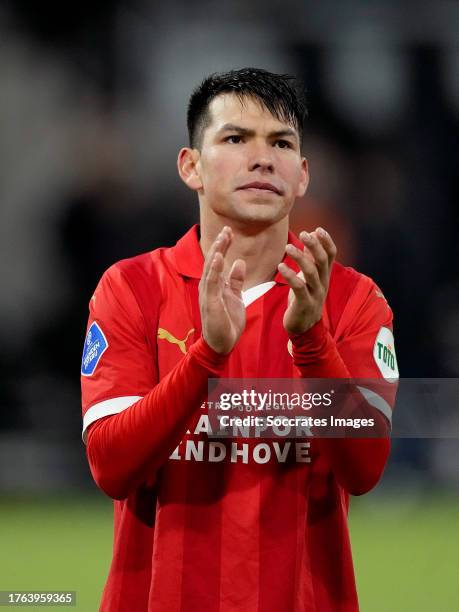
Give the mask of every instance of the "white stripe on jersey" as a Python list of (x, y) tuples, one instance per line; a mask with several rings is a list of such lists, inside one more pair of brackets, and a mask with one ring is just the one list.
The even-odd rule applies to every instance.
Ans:
[(126, 409), (140, 399), (142, 399), (142, 396), (126, 396), (122, 397), (117, 397), (100, 402), (91, 406), (86, 412), (83, 419), (83, 430), (82, 435), (83, 441), (86, 445), (86, 431), (90, 424), (103, 417), (119, 413)]

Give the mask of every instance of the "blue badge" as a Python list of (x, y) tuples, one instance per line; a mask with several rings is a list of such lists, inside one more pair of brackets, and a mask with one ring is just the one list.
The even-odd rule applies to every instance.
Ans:
[(93, 322), (88, 330), (84, 346), (81, 369), (81, 374), (84, 376), (91, 376), (94, 372), (99, 361), (102, 355), (108, 347), (108, 343), (98, 323)]

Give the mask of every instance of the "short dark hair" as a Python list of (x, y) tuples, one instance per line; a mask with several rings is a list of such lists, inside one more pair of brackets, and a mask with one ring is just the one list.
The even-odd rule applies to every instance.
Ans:
[(201, 149), (204, 130), (210, 125), (209, 106), (213, 99), (223, 93), (233, 93), (243, 102), (245, 97), (252, 97), (278, 119), (292, 124), (298, 131), (301, 143), (303, 135), (303, 127), (307, 112), (305, 94), (295, 77), (287, 74), (275, 74), (259, 68), (245, 68), (222, 73), (215, 73), (206, 78), (193, 92), (189, 101), (187, 113), (187, 123), (190, 147)]

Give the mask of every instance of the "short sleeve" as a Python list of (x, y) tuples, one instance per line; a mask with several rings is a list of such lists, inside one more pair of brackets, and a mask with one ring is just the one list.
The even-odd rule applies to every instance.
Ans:
[(156, 384), (156, 371), (153, 354), (148, 342), (144, 317), (130, 286), (119, 267), (117, 263), (104, 273), (89, 303), (89, 317), (81, 365), (82, 406), (83, 414), (83, 440), (88, 426), (95, 421), (103, 417), (120, 412), (128, 407), (144, 396)]

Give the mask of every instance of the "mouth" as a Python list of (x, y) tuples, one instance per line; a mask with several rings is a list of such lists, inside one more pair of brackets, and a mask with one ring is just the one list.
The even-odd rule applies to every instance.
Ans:
[(240, 190), (244, 190), (261, 193), (273, 193), (278, 195), (282, 195), (282, 191), (271, 183), (257, 182), (252, 182), (242, 186), (237, 189)]

